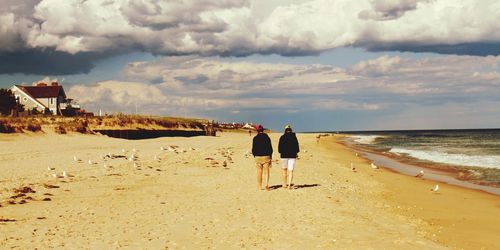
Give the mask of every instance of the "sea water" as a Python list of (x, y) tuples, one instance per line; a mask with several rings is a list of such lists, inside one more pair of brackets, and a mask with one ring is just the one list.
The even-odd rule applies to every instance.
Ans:
[(474, 130), (424, 130), (402, 131), (381, 131), (359, 132), (345, 132), (351, 135), (351, 139), (354, 143), (374, 149), (378, 151), (382, 151), (406, 158), (434, 164), (441, 164), (460, 168), (476, 170), (487, 173), (489, 181), (500, 183), (500, 129), (476, 129)]

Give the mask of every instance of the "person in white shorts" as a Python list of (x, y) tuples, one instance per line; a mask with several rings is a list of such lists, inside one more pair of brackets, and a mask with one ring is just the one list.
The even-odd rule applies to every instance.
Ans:
[(282, 170), (283, 188), (292, 189), (293, 172), (295, 168), (296, 161), (299, 151), (300, 153), (299, 144), (296, 135), (292, 131), (291, 125), (286, 125), (284, 134), (280, 138), (279, 143), (278, 150), (281, 156), (282, 162)]

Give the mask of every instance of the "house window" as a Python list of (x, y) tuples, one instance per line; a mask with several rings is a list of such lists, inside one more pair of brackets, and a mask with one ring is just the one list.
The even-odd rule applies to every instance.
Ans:
[(50, 98), (50, 103), (52, 106), (53, 103), (53, 99), (55, 98)]

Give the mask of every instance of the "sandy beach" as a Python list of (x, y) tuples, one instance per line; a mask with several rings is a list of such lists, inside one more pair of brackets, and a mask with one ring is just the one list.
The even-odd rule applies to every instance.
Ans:
[[(48, 132), (0, 136), (0, 248), (25, 248), (112, 249), (118, 248), (139, 249), (407, 249), (500, 249), (500, 196), (444, 184), (436, 194), (430, 191), (436, 182), (403, 175), (384, 169), (373, 170), (367, 160), (356, 156), (352, 150), (339, 143), (336, 136), (323, 137), (316, 143), (316, 134), (298, 134), (301, 151), (294, 178), (295, 190), (281, 189), (280, 166), (275, 161), (271, 171), (271, 191), (262, 191), (257, 189), (253, 158), (245, 155), (251, 148), (251, 137), (246, 133), (220, 133), (217, 137), (163, 138), (144, 140), (126, 140), (97, 135), (68, 134), (63, 135)], [(274, 132), (271, 137), (275, 151), (280, 134)], [(350, 163), (355, 165), (356, 172), (351, 170)], [(279, 159), (276, 151), (272, 158)]]

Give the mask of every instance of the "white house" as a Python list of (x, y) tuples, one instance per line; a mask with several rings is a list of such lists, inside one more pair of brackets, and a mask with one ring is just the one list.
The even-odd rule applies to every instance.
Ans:
[(242, 128), (247, 129), (254, 129), (254, 126), (248, 123), (245, 124), (245, 126), (244, 124)]
[(10, 88), (14, 95), (24, 107), (27, 110), (35, 109), (43, 113), (47, 109), (54, 115), (62, 115), (61, 108), (65, 109), (66, 99), (66, 95), (62, 86), (61, 86), (56, 82), (52, 82), (49, 86), (45, 83), (38, 83), (33, 86), (14, 85), (14, 86)]

